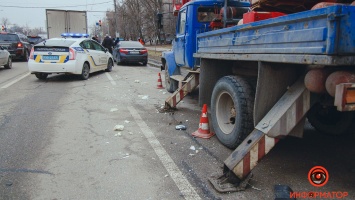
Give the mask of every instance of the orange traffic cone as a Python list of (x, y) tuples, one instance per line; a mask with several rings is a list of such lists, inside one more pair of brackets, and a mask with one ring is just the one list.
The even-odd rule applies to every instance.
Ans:
[(202, 113), (200, 119), (199, 127), (197, 131), (193, 132), (192, 135), (196, 137), (208, 139), (215, 135), (213, 134), (215, 133), (210, 132), (209, 127), (209, 125), (207, 113), (207, 104), (204, 104), (202, 109)]
[(161, 75), (162, 74), (158, 73), (158, 80), (157, 89), (164, 89), (163, 85), (162, 84)]

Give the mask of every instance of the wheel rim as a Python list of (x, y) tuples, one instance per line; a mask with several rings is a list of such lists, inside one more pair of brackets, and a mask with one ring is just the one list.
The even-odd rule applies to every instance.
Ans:
[(89, 66), (88, 68), (87, 64), (85, 64), (83, 70), (83, 75), (84, 77), (88, 77), (89, 73)]
[(235, 108), (233, 100), (229, 93), (228, 94), (225, 90), (224, 92), (220, 93), (217, 98), (218, 99), (216, 105), (216, 112), (217, 122), (222, 132), (228, 135), (231, 134), (235, 126), (235, 123), (237, 112)]

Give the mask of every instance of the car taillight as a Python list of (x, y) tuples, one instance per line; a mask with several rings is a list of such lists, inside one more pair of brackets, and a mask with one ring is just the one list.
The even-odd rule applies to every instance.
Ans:
[(144, 50), (140, 50), (140, 54), (146, 54), (147, 53), (147, 49), (142, 49)]
[(69, 49), (69, 60), (75, 60), (76, 58), (76, 53), (74, 49), (70, 48)]
[(24, 45), (20, 42), (18, 42), (17, 46), (18, 48), (22, 48), (23, 46)]
[(120, 49), (119, 52), (124, 54), (128, 54), (128, 50), (126, 49)]
[(32, 47), (30, 54), (29, 60), (30, 59), (34, 59), (34, 48)]

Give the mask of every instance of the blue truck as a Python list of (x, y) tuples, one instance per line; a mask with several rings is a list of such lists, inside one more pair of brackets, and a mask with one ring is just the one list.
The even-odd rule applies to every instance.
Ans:
[[(322, 8), (293, 13), (278, 17), (247, 23), (244, 16), (250, 12), (250, 1), (212, 0), (196, 0), (187, 2), (178, 10), (176, 34), (172, 50), (162, 53), (162, 70), (165, 70), (165, 89), (174, 94), (166, 100), (166, 108), (176, 107), (177, 103), (192, 90), (198, 86), (199, 92), (199, 105), (208, 104), (211, 117), (212, 127), (221, 144), (235, 150), (224, 162), (224, 173), (219, 177), (210, 177), (210, 181), (219, 192), (237, 191), (243, 189), (251, 176), (251, 171), (261, 159), (276, 145), (280, 138), (287, 136), (302, 137), (306, 118), (314, 128), (325, 134), (340, 135), (353, 132), (355, 119), (355, 6), (344, 4), (338, 4)], [(182, 74), (182, 66), (190, 69), (189, 74)]]

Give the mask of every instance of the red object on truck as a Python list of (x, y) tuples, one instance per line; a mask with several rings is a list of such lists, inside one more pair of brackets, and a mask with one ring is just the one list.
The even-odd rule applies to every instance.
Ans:
[(286, 15), (285, 13), (277, 12), (262, 12), (250, 11), (252, 12), (244, 13), (243, 16), (243, 23), (245, 24), (253, 22), (267, 19), (272, 18), (274, 18)]

